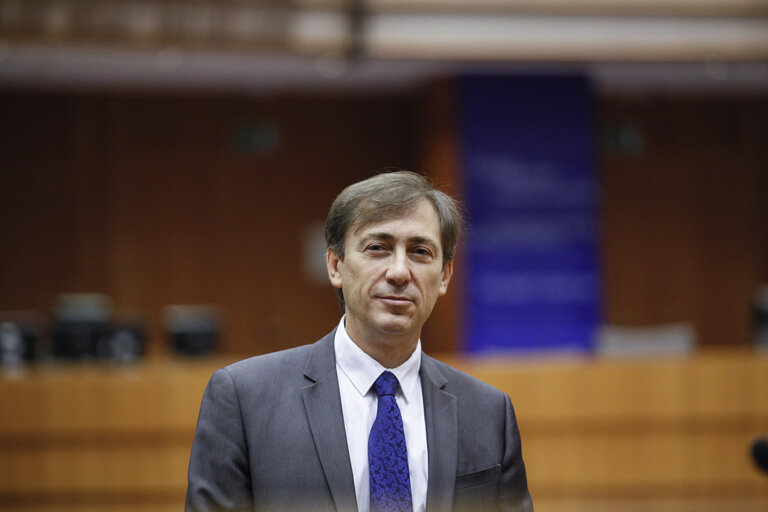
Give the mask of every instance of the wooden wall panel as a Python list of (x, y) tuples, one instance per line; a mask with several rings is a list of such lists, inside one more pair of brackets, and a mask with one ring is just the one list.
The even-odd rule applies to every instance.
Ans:
[(601, 102), (600, 119), (603, 141), (600, 153), (603, 211), (603, 252), (606, 322), (621, 325), (646, 325), (684, 321), (694, 324), (702, 344), (748, 343), (752, 338), (749, 303), (758, 284), (768, 282), (768, 211), (765, 199), (768, 195), (768, 102), (765, 98), (721, 99), (649, 98)]
[[(1, 172), (6, 200), (0, 202), (0, 236), (4, 246), (0, 260), (0, 310), (32, 309), (47, 313), (60, 292), (102, 292), (113, 298), (116, 310), (142, 312), (150, 325), (150, 354), (163, 352), (162, 307), (176, 303), (220, 304), (226, 319), (225, 352), (246, 354), (266, 352), (313, 341), (332, 329), (340, 314), (331, 286), (311, 283), (302, 272), (302, 234), (309, 225), (323, 222), (331, 201), (343, 187), (388, 166), (410, 168), (412, 136), (410, 100), (399, 97), (351, 98), (240, 98), (152, 96), (61, 96), (5, 93), (0, 96), (0, 148), (4, 161)], [(276, 147), (259, 151), (237, 144), (238, 131), (245, 127), (277, 137)]]
[[(161, 321), (162, 307), (175, 303), (211, 303), (221, 305), (228, 326), (222, 348), (228, 353), (261, 353), (314, 340), (330, 329), (339, 314), (330, 286), (308, 282), (301, 270), (301, 235), (308, 226), (322, 222), (332, 199), (344, 186), (389, 165), (423, 171), (461, 198), (455, 97), (450, 80), (432, 86), (413, 96), (231, 98), (211, 96), (103, 95), (0, 92), (0, 177), (4, 189), (0, 208), (0, 310), (36, 310), (47, 314), (59, 292), (101, 292), (113, 297), (117, 311), (142, 313), (150, 328), (150, 355), (165, 352)], [(635, 100), (603, 99), (598, 102), (598, 136), (628, 127), (640, 135), (639, 148), (602, 144), (598, 152), (602, 206), (602, 247), (605, 321), (620, 325), (645, 325), (688, 320), (695, 325), (702, 344), (748, 343), (751, 338), (749, 299), (757, 283), (768, 281), (768, 149), (768, 102), (765, 98), (699, 99), (649, 97)], [(464, 277), (459, 253), (457, 272), (448, 296), (441, 300), (425, 330), (424, 347), (431, 352), (461, 348), (461, 284)], [(243, 127), (275, 129), (280, 141), (274, 150), (250, 151), (235, 143), (238, 130)]]
[[(458, 107), (454, 81), (444, 80), (427, 86), (419, 95), (418, 128), (418, 154), (420, 167), (418, 171), (428, 175), (439, 188), (461, 202), (464, 198), (460, 156), (460, 136), (458, 132)], [(454, 272), (447, 294), (438, 300), (431, 316), (423, 330), (422, 342), (425, 350), (431, 352), (445, 352), (461, 350), (464, 330), (463, 298), (464, 290), (463, 239), (460, 238), (454, 262)]]

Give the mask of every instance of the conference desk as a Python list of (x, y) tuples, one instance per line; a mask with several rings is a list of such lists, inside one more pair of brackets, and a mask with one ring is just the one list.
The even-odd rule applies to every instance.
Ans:
[[(518, 416), (530, 486), (537, 512), (720, 511), (768, 511), (768, 474), (755, 469), (749, 456), (749, 444), (756, 435), (768, 435), (768, 355), (742, 350), (708, 350), (690, 356), (623, 359), (595, 358), (467, 358), (454, 355), (439, 357), (509, 393)], [(122, 367), (93, 363), (47, 363), (21, 369), (0, 371), (0, 511), (154, 512), (182, 510), (188, 457), (202, 391), (212, 372), (235, 358), (202, 360), (154, 359)]]

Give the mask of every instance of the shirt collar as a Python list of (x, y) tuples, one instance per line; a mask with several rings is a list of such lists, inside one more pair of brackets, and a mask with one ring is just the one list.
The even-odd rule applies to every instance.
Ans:
[(376, 379), (386, 370), (391, 371), (397, 378), (400, 384), (400, 390), (407, 403), (413, 398), (418, 384), (421, 355), (421, 343), (419, 339), (416, 348), (408, 359), (395, 369), (387, 369), (363, 351), (349, 336), (345, 328), (345, 318), (343, 316), (335, 333), (334, 346), (337, 366), (348, 378), (358, 392), (364, 396), (369, 392)]

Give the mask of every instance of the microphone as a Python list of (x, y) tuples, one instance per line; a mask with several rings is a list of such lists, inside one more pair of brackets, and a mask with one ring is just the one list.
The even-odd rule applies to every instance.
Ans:
[(756, 465), (764, 471), (768, 472), (768, 438), (757, 438), (752, 445), (752, 456)]

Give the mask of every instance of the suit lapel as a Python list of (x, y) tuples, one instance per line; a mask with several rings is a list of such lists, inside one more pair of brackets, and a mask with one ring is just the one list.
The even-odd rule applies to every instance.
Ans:
[(423, 354), (420, 374), (424, 402), (429, 464), (428, 473), (427, 512), (451, 511), (456, 475), (458, 434), (456, 397), (443, 390), (447, 382), (432, 358)]
[(309, 380), (309, 384), (302, 388), (303, 401), (318, 455), (336, 507), (340, 511), (355, 511), (357, 507), (353, 478), (346, 439), (337, 375), (335, 369), (335, 358), (333, 346), (335, 331), (314, 345), (305, 370), (305, 377)]

